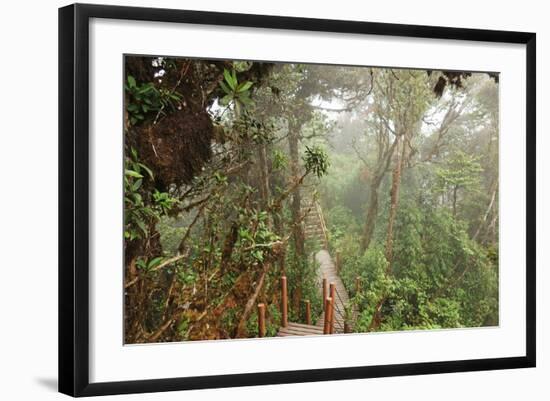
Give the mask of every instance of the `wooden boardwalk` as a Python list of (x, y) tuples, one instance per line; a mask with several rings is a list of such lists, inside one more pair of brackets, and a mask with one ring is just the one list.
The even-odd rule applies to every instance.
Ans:
[(281, 327), (277, 335), (277, 336), (281, 337), (292, 336), (320, 335), (324, 334), (323, 333), (323, 328), (318, 326), (313, 325), (309, 325), (291, 322), (289, 322), (287, 327)]
[[(334, 307), (335, 311), (334, 318), (335, 319), (334, 328), (334, 333), (344, 333), (344, 325), (345, 307), (349, 302), (349, 297), (342, 281), (338, 274), (337, 269), (328, 251), (323, 249), (316, 254), (316, 259), (320, 266), (319, 269), (319, 282), (322, 282), (322, 278), (326, 278), (328, 283), (333, 283), (336, 288), (336, 296), (334, 302)], [(317, 321), (316, 325), (322, 328), (324, 324), (324, 311)], [(322, 292), (322, 286), (318, 286), (320, 287)]]
[[(301, 212), (305, 214), (305, 228), (304, 233), (307, 239), (311, 239), (315, 240), (321, 249), (315, 255), (315, 260), (319, 263), (318, 278), (318, 286), (321, 296), (326, 296), (329, 294), (323, 294), (323, 279), (326, 279), (327, 285), (333, 284), (335, 288), (335, 294), (333, 302), (334, 320), (334, 329), (333, 333), (344, 333), (344, 325), (345, 307), (349, 302), (349, 297), (342, 281), (338, 274), (337, 268), (328, 251), (328, 241), (325, 224), (321, 209), (315, 201), (309, 200), (305, 200)], [(292, 322), (288, 322), (288, 325), (279, 329), (277, 336), (283, 337), (290, 336), (322, 335), (325, 322), (325, 314), (323, 311), (320, 316), (315, 320), (316, 324), (310, 325)]]

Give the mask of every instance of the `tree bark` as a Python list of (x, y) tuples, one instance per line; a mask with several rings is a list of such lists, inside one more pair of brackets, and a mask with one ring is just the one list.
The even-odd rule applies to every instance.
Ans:
[[(302, 224), (295, 224), (301, 220), (301, 201), (300, 186), (298, 185), (293, 189), (292, 194), (291, 210), (292, 220), (292, 230), (294, 246), (294, 258), (295, 266), (297, 270), (296, 285), (293, 299), (294, 307), (298, 307), (299, 300), (301, 299), (303, 274), (301, 267), (305, 257), (305, 239)], [(299, 134), (300, 124), (290, 122), (289, 127), (289, 133), (288, 137), (291, 174), (294, 181), (300, 177), (299, 164)]]
[(267, 210), (269, 203), (270, 194), (269, 177), (269, 172), (267, 160), (267, 155), (266, 144), (259, 146), (258, 152), (258, 156), (260, 167), (260, 188), (262, 199), (262, 207)]
[(398, 137), (397, 137), (389, 148), (386, 147), (386, 152), (382, 151), (382, 144), (379, 143), (379, 158), (376, 171), (374, 176), (370, 182), (369, 189), (369, 205), (366, 217), (361, 246), (364, 253), (367, 250), (371, 242), (375, 227), (378, 213), (379, 199), (378, 191), (384, 177), (391, 161), (393, 154), (398, 143)]
[(370, 186), (369, 199), (369, 205), (367, 213), (363, 235), (362, 248), (363, 252), (367, 250), (371, 242), (375, 226), (379, 203), (378, 191), (381, 180), (377, 180), (372, 182)]
[(456, 210), (457, 202), (457, 197), (458, 187), (456, 184), (453, 189), (453, 201), (452, 206), (453, 214), (453, 218), (456, 218), (456, 214), (457, 208)]
[(238, 324), (236, 334), (236, 338), (241, 338), (246, 336), (246, 324), (249, 317), (256, 303), (256, 301), (263, 287), (266, 275), (269, 269), (269, 263), (266, 263), (264, 266), (257, 285), (254, 292), (247, 302), (244, 310), (240, 320)]
[(393, 249), (394, 225), (398, 207), (401, 178), (402, 172), (406, 158), (406, 149), (407, 142), (403, 136), (403, 135), (398, 138), (402, 142), (402, 146), (401, 152), (398, 152), (392, 175), (392, 185), (390, 193), (390, 206), (387, 231), (385, 253), (388, 264), (387, 272), (391, 274), (392, 269)]
[[(294, 179), (298, 179), (300, 175), (299, 170), (298, 136), (298, 132), (291, 132), (289, 136), (289, 151), (291, 159), (291, 173)], [(293, 222), (296, 222), (300, 220), (301, 202), (300, 186), (296, 186), (292, 192), (292, 197), (291, 210)], [(301, 225), (295, 223), (293, 230), (293, 234), (296, 251), (297, 256), (305, 256), (304, 241), (304, 234)]]
[[(493, 214), (492, 220), (488, 228), (491, 228), (492, 225), (496, 226), (495, 221), (496, 223), (496, 217), (498, 213), (493, 213), (494, 208), (495, 203), (498, 191), (498, 178), (493, 181), (491, 196), (490, 201), (482, 219), (475, 233), (471, 239), (476, 240), (482, 231), (484, 230), (488, 220), (489, 215)], [(492, 242), (496, 242), (496, 235), (492, 235)]]

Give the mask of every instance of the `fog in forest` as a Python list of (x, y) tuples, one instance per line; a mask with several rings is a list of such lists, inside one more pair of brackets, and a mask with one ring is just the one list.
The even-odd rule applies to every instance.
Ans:
[(125, 65), (125, 323), (125, 343), (196, 340), (478, 327), (498, 325), (498, 234), (499, 86), (497, 73), (322, 65), (128, 56)]

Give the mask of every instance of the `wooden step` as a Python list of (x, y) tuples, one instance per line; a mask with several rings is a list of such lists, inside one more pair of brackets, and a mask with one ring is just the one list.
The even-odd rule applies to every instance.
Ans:
[(319, 335), (323, 335), (323, 328), (318, 326), (312, 325), (308, 325), (299, 323), (289, 322), (287, 327), (281, 327), (277, 335), (282, 337), (289, 336), (298, 336)]

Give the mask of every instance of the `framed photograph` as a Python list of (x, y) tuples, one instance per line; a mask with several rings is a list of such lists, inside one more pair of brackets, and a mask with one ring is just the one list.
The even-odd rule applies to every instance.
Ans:
[(77, 4), (59, 9), (59, 391), (74, 396), (82, 396), (533, 367), (535, 362), (535, 34), (531, 33), (207, 12)]

